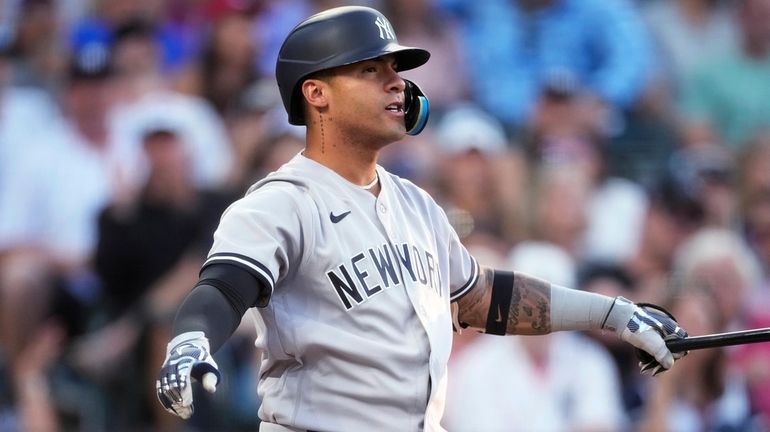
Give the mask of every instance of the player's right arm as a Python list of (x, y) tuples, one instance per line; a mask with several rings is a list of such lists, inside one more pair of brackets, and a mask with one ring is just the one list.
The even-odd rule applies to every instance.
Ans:
[[(298, 262), (306, 245), (303, 241), (308, 224), (300, 223), (303, 216), (307, 219), (306, 210), (300, 206), (299, 189), (286, 182), (273, 182), (248, 194), (225, 211), (214, 235), (214, 243), (200, 274), (200, 279), (178, 310), (173, 326), (173, 338), (167, 347), (167, 355), (156, 383), (158, 399), (168, 411), (183, 418), (189, 418), (193, 411), (192, 400), (191, 379), (203, 380), (204, 388), (213, 392), (219, 373), (212, 356), (234, 332), (239, 325), (242, 317), (250, 307), (266, 307), (276, 283), (293, 263)], [(207, 382), (205, 378), (208, 373), (212, 374)]]
[[(173, 326), (173, 338), (168, 345), (166, 357), (156, 384), (158, 399), (167, 411), (186, 419), (190, 417), (193, 411), (191, 383), (193, 378), (204, 383), (204, 388), (213, 393), (219, 378), (218, 367), (212, 356), (236, 330), (247, 309), (256, 305), (269, 289), (249, 272), (237, 266), (225, 263), (217, 263), (204, 267), (201, 273), (200, 280), (184, 301), (177, 313)], [(216, 378), (215, 382), (209, 382), (215, 378), (203, 379), (209, 372)]]
[(503, 271), (482, 267), (476, 285), (456, 300), (456, 323), (462, 328), (470, 327), (482, 332), (494, 334), (517, 334), (524, 335), (545, 334), (554, 331), (604, 329), (613, 331), (623, 340), (630, 343), (651, 357), (641, 365), (643, 371), (660, 372), (670, 368), (683, 353), (672, 354), (665, 345), (666, 339), (686, 337), (686, 333), (667, 312), (654, 305), (637, 305), (621, 297), (614, 298), (598, 294), (562, 287), (522, 273)]

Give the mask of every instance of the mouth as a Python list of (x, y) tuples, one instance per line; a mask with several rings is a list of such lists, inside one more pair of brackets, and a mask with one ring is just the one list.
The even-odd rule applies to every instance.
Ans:
[(402, 115), (404, 114), (403, 107), (403, 102), (393, 102), (385, 107), (385, 110), (398, 115)]

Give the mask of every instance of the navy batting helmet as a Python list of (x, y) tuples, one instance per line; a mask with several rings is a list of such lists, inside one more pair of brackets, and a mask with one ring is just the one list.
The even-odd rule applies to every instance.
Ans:
[[(283, 103), (289, 117), (289, 123), (296, 125), (305, 125), (301, 91), (301, 82), (315, 72), (375, 58), (389, 54), (395, 54), (398, 71), (413, 69), (427, 62), (430, 56), (429, 52), (423, 49), (404, 46), (399, 44), (392, 26), (384, 15), (372, 8), (357, 6), (347, 6), (330, 9), (314, 15), (297, 25), (286, 38), (279, 52), (276, 67), (276, 76)], [(407, 81), (405, 112), (408, 133), (416, 134), (424, 127), (428, 113), (428, 100), (414, 83)]]

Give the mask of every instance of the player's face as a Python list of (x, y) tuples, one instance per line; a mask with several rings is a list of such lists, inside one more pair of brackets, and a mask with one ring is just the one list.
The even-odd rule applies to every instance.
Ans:
[(340, 67), (330, 82), (331, 92), (330, 97), (329, 114), (333, 121), (352, 136), (364, 138), (370, 143), (376, 145), (386, 144), (400, 139), (405, 135), (404, 112), (403, 108), (405, 83), (396, 70), (397, 66), (392, 55)]

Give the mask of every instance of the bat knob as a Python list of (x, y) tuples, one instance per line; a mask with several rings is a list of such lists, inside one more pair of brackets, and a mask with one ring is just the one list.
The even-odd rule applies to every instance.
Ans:
[(218, 380), (217, 376), (213, 373), (209, 372), (203, 375), (202, 382), (203, 388), (212, 394), (216, 391), (216, 387)]

